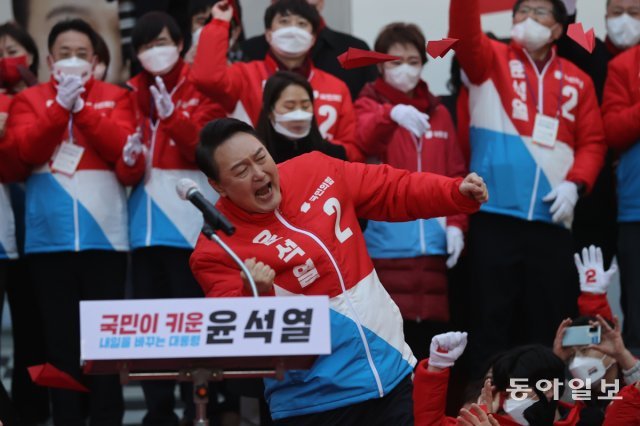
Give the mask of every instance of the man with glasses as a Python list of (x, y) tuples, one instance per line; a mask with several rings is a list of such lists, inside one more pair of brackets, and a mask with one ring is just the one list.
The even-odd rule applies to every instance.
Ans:
[(490, 355), (520, 343), (551, 344), (557, 322), (577, 312), (576, 301), (578, 294), (577, 275), (572, 262), (573, 242), (570, 231), (574, 207), (579, 197), (590, 190), (602, 165), (605, 151), (603, 128), (593, 84), (590, 78), (572, 63), (557, 56), (554, 44), (562, 35), (567, 10), (561, 0), (517, 0), (513, 10), (512, 42), (508, 45), (492, 40), (482, 33), (478, 0), (452, 0), (450, 12), (450, 36), (461, 40), (455, 48), (469, 91), (471, 170), (484, 176), (492, 197), (470, 221), (469, 255), (472, 279), (470, 298), (477, 309), (473, 314), (476, 332), (471, 334), (476, 373)]

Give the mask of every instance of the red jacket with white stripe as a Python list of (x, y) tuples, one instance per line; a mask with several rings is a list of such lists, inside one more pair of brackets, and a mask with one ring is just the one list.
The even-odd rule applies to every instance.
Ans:
[[(451, 426), (459, 424), (456, 418), (446, 416), (445, 411), (450, 369), (446, 368), (439, 372), (432, 372), (427, 370), (429, 358), (420, 362), (415, 370), (413, 394), (414, 406), (414, 426)], [(560, 400), (559, 405), (568, 411), (565, 418), (554, 421), (553, 426), (575, 426), (580, 419), (580, 412), (584, 406), (579, 400), (576, 404), (570, 404)], [(517, 426), (520, 425), (507, 415), (493, 414), (495, 418), (501, 426)]]
[[(199, 171), (195, 161), (195, 152), (201, 128), (209, 121), (226, 116), (223, 108), (198, 91), (189, 79), (190, 67), (180, 60), (171, 72), (163, 76), (174, 105), (174, 111), (170, 116), (162, 120), (149, 116), (154, 108), (149, 108), (153, 101), (148, 88), (150, 77), (143, 72), (132, 78), (127, 84), (133, 91), (138, 126), (141, 128), (147, 157), (140, 155), (133, 167), (126, 166), (120, 157), (116, 170), (119, 177), (126, 185), (136, 185), (129, 199), (129, 218), (130, 240), (133, 249), (152, 246), (166, 246), (189, 249), (194, 246), (202, 225), (202, 216), (191, 204), (180, 199), (175, 192), (176, 183), (181, 178), (188, 178), (196, 182), (209, 198), (215, 199), (216, 195), (209, 185), (205, 175)], [(147, 178), (141, 181), (146, 172)]]
[[(508, 45), (491, 39), (482, 32), (478, 0), (452, 0), (450, 8), (450, 37), (460, 39), (455, 48), (457, 58), (466, 76), (469, 92), (470, 132), (470, 170), (476, 172), (484, 178), (491, 195), (490, 201), (482, 206), (482, 211), (516, 217), (524, 220), (551, 223), (550, 205), (541, 199), (564, 180), (586, 185), (587, 190), (592, 187), (603, 163), (606, 150), (603, 127), (592, 79), (570, 61), (557, 57), (554, 47), (543, 69), (539, 71), (535, 62), (527, 52), (515, 43)], [(533, 142), (534, 123), (538, 112), (560, 120), (555, 144), (552, 148)]]
[[(464, 231), (468, 228), (468, 215), (459, 214), (447, 217), (399, 223), (369, 221), (365, 234), (368, 250), (384, 285), (400, 308), (404, 318), (411, 320), (449, 321), (446, 268), (445, 263), (447, 252), (446, 227), (455, 226)], [(464, 159), (456, 140), (456, 132), (449, 112), (430, 92), (425, 82), (421, 81), (416, 89), (416, 96), (422, 97), (427, 108), (421, 111), (428, 114), (431, 127), (422, 138), (418, 138), (391, 119), (390, 114), (395, 104), (384, 95), (389, 91), (404, 100), (403, 95), (379, 78), (376, 82), (366, 84), (355, 104), (358, 120), (358, 143), (365, 153), (390, 166), (411, 171), (428, 172), (451, 177), (464, 177), (467, 173)]]
[[(214, 100), (223, 104), (230, 114), (239, 101), (253, 125), (257, 124), (262, 107), (262, 94), (266, 80), (278, 70), (278, 64), (268, 55), (264, 61), (238, 62), (228, 66), (227, 59), (229, 23), (215, 19), (203, 28), (198, 46), (198, 50), (192, 68), (192, 80), (200, 90)], [(355, 145), (355, 135), (356, 118), (349, 90), (345, 83), (330, 74), (312, 66), (308, 79), (314, 91), (314, 100), (315, 116), (322, 136), (328, 140), (345, 146), (349, 160), (354, 161), (365, 160)]]
[[(0, 260), (16, 258), (18, 254), (16, 242), (15, 224), (13, 212), (7, 183), (15, 182), (24, 180), (29, 175), (29, 168), (19, 160), (17, 146), (7, 130), (5, 121), (5, 130), (4, 134), (0, 139), (0, 252)], [(0, 94), (0, 114), (7, 114), (12, 100), (10, 96), (4, 94)]]
[[(82, 94), (85, 104), (82, 110), (72, 114), (56, 102), (57, 90), (53, 80), (27, 89), (16, 95), (10, 109), (8, 130), (17, 145), (20, 160), (33, 167), (33, 172), (26, 182), (26, 222), (25, 253), (32, 253), (87, 250), (93, 249), (125, 251), (129, 248), (127, 235), (125, 193), (114, 172), (115, 163), (120, 156), (127, 137), (134, 130), (134, 116), (129, 93), (118, 86), (92, 79), (85, 84), (86, 91)], [(72, 124), (74, 144), (83, 148), (83, 153), (75, 173), (71, 176), (51, 170), (50, 166), (60, 145), (69, 139), (68, 128)]]
[[(479, 205), (459, 193), (460, 178), (454, 179), (426, 173), (412, 173), (387, 166), (344, 162), (315, 152), (278, 164), (283, 199), (275, 212), (264, 214), (252, 214), (242, 210), (226, 198), (220, 198), (216, 206), (237, 227), (236, 235), (220, 237), (243, 259), (254, 257), (272, 267), (276, 273), (274, 283), (275, 295), (329, 295), (331, 311), (332, 354), (320, 357), (310, 370), (287, 375), (284, 381), (266, 381), (266, 395), (274, 419), (325, 411), (384, 396), (412, 371), (415, 360), (404, 340), (400, 312), (380, 283), (367, 252), (357, 218), (403, 221), (477, 211)], [(244, 295), (239, 269), (216, 244), (201, 236), (191, 259), (192, 271), (208, 297), (228, 297)]]

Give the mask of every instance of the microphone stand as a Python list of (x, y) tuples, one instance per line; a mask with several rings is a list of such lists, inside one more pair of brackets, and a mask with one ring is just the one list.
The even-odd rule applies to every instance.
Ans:
[(232, 249), (219, 238), (214, 229), (206, 220), (203, 226), (202, 232), (207, 238), (216, 243), (229, 255), (240, 268), (248, 279), (252, 290), (253, 297), (259, 297), (256, 284), (252, 276), (240, 258), (234, 253)]
[[(209, 375), (204, 372), (197, 372), (193, 375), (194, 383), (194, 402), (196, 410), (194, 422), (194, 426), (209, 426), (209, 422), (207, 419), (207, 406), (209, 399), (208, 387)], [(242, 261), (227, 244), (225, 244), (215, 232), (214, 228), (205, 219), (202, 232), (207, 238), (216, 243), (230, 256), (243, 272), (249, 281), (253, 295), (253, 297), (259, 297), (256, 284), (251, 274)]]

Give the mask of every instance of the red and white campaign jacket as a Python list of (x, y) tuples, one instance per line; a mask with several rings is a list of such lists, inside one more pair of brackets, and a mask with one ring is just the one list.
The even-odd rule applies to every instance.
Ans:
[(198, 168), (195, 162), (195, 153), (201, 128), (209, 121), (226, 116), (224, 110), (198, 91), (188, 78), (190, 70), (187, 64), (180, 61), (163, 78), (175, 107), (172, 115), (163, 120), (150, 118), (152, 108), (144, 109), (142, 104), (148, 106), (153, 102), (148, 87), (152, 83), (148, 74), (142, 72), (131, 79), (127, 84), (132, 89), (138, 125), (142, 129), (143, 143), (147, 147), (146, 159), (141, 155), (134, 166), (128, 167), (121, 159), (117, 165), (116, 172), (123, 183), (134, 186), (128, 201), (130, 238), (131, 249), (136, 249), (145, 247), (166, 246), (187, 249), (193, 249), (203, 223), (202, 215), (193, 205), (180, 199), (175, 190), (176, 184), (180, 178), (188, 178), (196, 182), (208, 197), (218, 197), (208, 184), (207, 178)]
[[(57, 91), (54, 80), (27, 89), (16, 95), (11, 106), (8, 122), (8, 130), (16, 142), (20, 159), (34, 168), (26, 183), (26, 220), (25, 253), (34, 253), (91, 250), (109, 250), (128, 251), (126, 199), (124, 188), (118, 181), (114, 172), (115, 163), (120, 156), (128, 135), (134, 131), (134, 115), (129, 94), (126, 90), (111, 84), (91, 79), (85, 85), (85, 91), (82, 95), (86, 105), (80, 112), (72, 114), (56, 102)], [(72, 121), (74, 143), (85, 149), (74, 176), (70, 176), (50, 170), (50, 165), (59, 146), (69, 138), (68, 128)]]
[[(17, 146), (14, 139), (10, 137), (8, 130), (5, 125), (5, 133), (0, 140), (0, 260), (17, 258), (18, 252), (16, 243), (15, 224), (14, 215), (10, 199), (8, 183), (20, 181), (25, 179), (29, 172), (28, 167), (19, 160)], [(4, 94), (0, 94), (0, 113), (8, 113), (12, 98)]]
[[(266, 394), (273, 418), (277, 419), (329, 410), (384, 396), (412, 371), (415, 359), (404, 341), (400, 311), (380, 283), (367, 252), (357, 218), (403, 221), (475, 212), (480, 205), (459, 193), (461, 179), (395, 169), (390, 166), (343, 162), (315, 152), (300, 156), (279, 165), (282, 200), (276, 211), (264, 214), (251, 214), (241, 209), (223, 196), (216, 206), (237, 228), (235, 236), (220, 236), (242, 259), (255, 258), (271, 266), (276, 272), (274, 283), (275, 295), (328, 295), (330, 299), (332, 354), (318, 358), (310, 370), (288, 373), (283, 381), (266, 380)], [(245, 295), (239, 269), (216, 244), (201, 236), (191, 258), (192, 271), (208, 297), (231, 297)]]
[[(213, 101), (221, 103), (229, 113), (235, 110), (238, 101), (254, 127), (257, 124), (262, 107), (262, 94), (266, 80), (278, 70), (278, 64), (268, 54), (264, 61), (238, 62), (228, 66), (226, 53), (228, 46), (229, 23), (219, 20), (214, 20), (203, 28), (192, 68), (191, 78), (201, 92), (211, 97)], [(365, 159), (355, 145), (356, 135), (355, 131), (356, 119), (353, 105), (349, 90), (345, 83), (330, 74), (312, 66), (308, 79), (314, 91), (314, 100), (315, 116), (322, 136), (328, 140), (345, 146), (349, 160), (360, 161)]]
[[(582, 185), (590, 189), (601, 169), (606, 151), (602, 121), (592, 80), (573, 63), (557, 56), (554, 48), (543, 69), (539, 71), (534, 61), (526, 51), (513, 42), (509, 45), (491, 39), (482, 32), (478, 0), (452, 0), (450, 11), (450, 37), (460, 39), (455, 48), (456, 55), (466, 76), (469, 90), (470, 131), (469, 136), (471, 153), (470, 170), (483, 177), (491, 195), (490, 201), (482, 206), (482, 211), (512, 216), (525, 220), (551, 223), (550, 205), (541, 199), (565, 179)], [(555, 146), (551, 148), (534, 143), (532, 138), (537, 111), (560, 120)]]

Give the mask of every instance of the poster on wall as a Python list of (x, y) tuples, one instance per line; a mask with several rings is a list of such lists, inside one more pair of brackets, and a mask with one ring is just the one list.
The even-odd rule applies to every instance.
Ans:
[(123, 59), (123, 51), (124, 47), (122, 41), (119, 14), (119, 2), (104, 0), (0, 0), (0, 24), (10, 21), (14, 21), (26, 29), (35, 41), (40, 56), (38, 72), (39, 81), (46, 81), (49, 77), (49, 69), (47, 63), (48, 48), (47, 43), (48, 33), (57, 22), (69, 19), (79, 18), (88, 22), (101, 37), (109, 53), (110, 59), (106, 80), (115, 83), (125, 82), (129, 74), (129, 66)]

